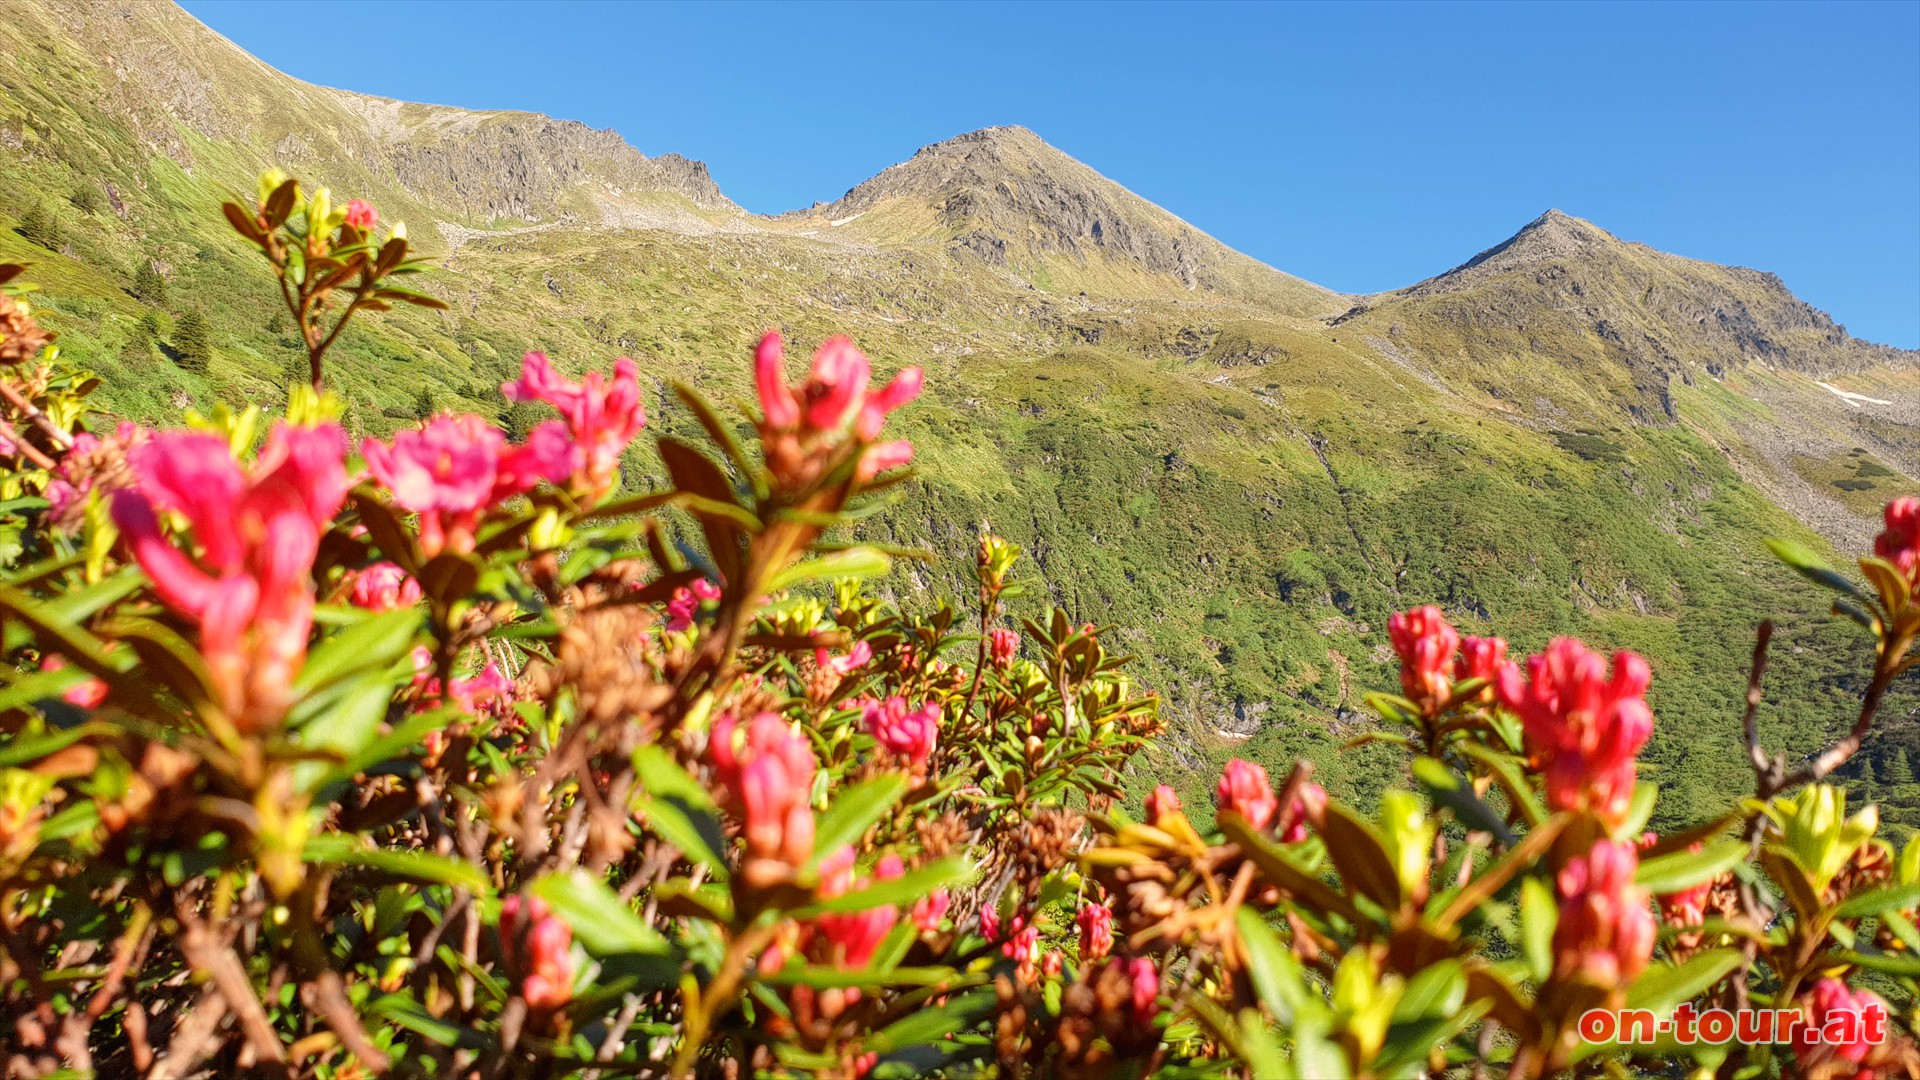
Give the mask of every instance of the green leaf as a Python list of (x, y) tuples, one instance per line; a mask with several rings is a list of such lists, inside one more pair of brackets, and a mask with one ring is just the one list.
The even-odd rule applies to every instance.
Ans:
[(1529, 877), (1522, 880), (1519, 910), (1521, 951), (1528, 964), (1529, 973), (1536, 982), (1544, 982), (1551, 972), (1553, 959), (1552, 938), (1558, 919), (1558, 906), (1551, 887), (1541, 878)]
[(1860, 590), (1850, 581), (1826, 565), (1822, 559), (1808, 547), (1796, 542), (1778, 539), (1769, 539), (1765, 542), (1774, 555), (1804, 577), (1818, 585), (1853, 598), (1864, 598)]
[[(349, 683), (340, 684), (301, 703), (315, 707), (304, 717), (298, 712), (289, 718), (289, 727), (297, 727), (303, 747), (326, 752), (342, 761), (354, 759), (375, 741), (387, 716), (397, 680), (383, 671), (369, 671)], [(332, 771), (332, 761), (305, 761), (295, 767), (295, 785), (301, 791), (313, 791)]]
[(318, 792), (353, 779), (358, 774), (399, 756), (422, 740), (427, 733), (448, 727), (457, 714), (457, 710), (450, 706), (410, 715), (389, 733), (373, 740), (343, 761), (312, 778), (309, 791)]
[(939, 1007), (917, 1009), (866, 1039), (864, 1044), (867, 1049), (883, 1053), (890, 1053), (906, 1047), (943, 1042), (952, 1033), (966, 1030), (993, 1011), (997, 995), (990, 989), (979, 989), (952, 997)]
[(884, 985), (907, 986), (937, 986), (965, 981), (966, 975), (946, 967), (896, 967), (889, 970), (865, 969), (847, 969), (791, 963), (777, 973), (761, 976), (760, 981), (776, 985), (803, 985), (819, 989)]
[(491, 895), (491, 882), (477, 866), (466, 861), (420, 851), (402, 851), (362, 847), (346, 837), (329, 835), (312, 838), (304, 850), (305, 861), (318, 864), (363, 868), (412, 881), (445, 885), (465, 890), (477, 896)]
[(1612, 830), (1613, 836), (1631, 841), (1637, 840), (1645, 830), (1654, 810), (1659, 794), (1659, 784), (1644, 780), (1636, 783), (1630, 801), (1626, 817), (1620, 825)]
[(1434, 802), (1453, 810), (1456, 816), (1465, 827), (1490, 833), (1506, 845), (1511, 845), (1514, 838), (1503, 820), (1475, 794), (1469, 783), (1439, 760), (1424, 756), (1415, 759), (1412, 766), (1413, 776), (1429, 793)]
[(1750, 849), (1746, 841), (1726, 840), (1714, 844), (1697, 853), (1683, 850), (1651, 858), (1640, 863), (1635, 876), (1635, 883), (1659, 896), (1676, 893), (1721, 875), (1746, 859)]
[(1657, 1016), (1664, 1016), (1683, 1002), (1699, 997), (1742, 963), (1742, 951), (1732, 948), (1719, 948), (1700, 953), (1680, 966), (1656, 965), (1645, 972), (1628, 990), (1627, 1007), (1651, 1009)]
[(875, 577), (884, 576), (891, 568), (891, 561), (884, 553), (869, 547), (857, 547), (825, 554), (793, 564), (772, 578), (767, 587), (767, 592), (776, 592), (807, 581)]
[(1876, 889), (1852, 895), (1835, 909), (1835, 916), (1842, 919), (1881, 915), (1886, 912), (1908, 910), (1920, 905), (1920, 882)]
[(1267, 924), (1262, 913), (1242, 904), (1235, 912), (1236, 926), (1249, 958), (1249, 970), (1257, 995), (1279, 1024), (1291, 1025), (1310, 991), (1303, 985), (1300, 965)]
[(1454, 1015), (1464, 1004), (1467, 991), (1467, 979), (1458, 961), (1448, 959), (1436, 962), (1421, 970), (1408, 981), (1394, 1010), (1394, 1021), (1409, 1022), (1433, 1016), (1445, 1017)]
[(1325, 838), (1328, 853), (1348, 888), (1359, 892), (1388, 910), (1397, 909), (1401, 903), (1401, 887), (1392, 862), (1376, 829), (1340, 805), (1329, 803), (1321, 830)]
[(866, 887), (825, 900), (793, 912), (793, 918), (804, 919), (827, 913), (861, 911), (884, 906), (898, 906), (912, 903), (941, 888), (956, 886), (968, 880), (974, 874), (974, 867), (962, 858), (950, 856), (908, 872), (899, 878), (870, 881)]
[(664, 937), (650, 926), (601, 879), (577, 868), (571, 871), (546, 875), (533, 884), (531, 891), (546, 902), (555, 914), (564, 920), (588, 951), (597, 956), (628, 954), (664, 956), (670, 953), (670, 946)]
[(405, 608), (370, 616), (327, 638), (311, 651), (292, 688), (296, 696), (305, 696), (334, 683), (368, 670), (388, 668), (410, 650), (424, 614), (419, 608)]
[(855, 785), (839, 796), (817, 822), (813, 865), (844, 846), (857, 843), (866, 831), (890, 811), (905, 794), (912, 781), (903, 773), (889, 772)]

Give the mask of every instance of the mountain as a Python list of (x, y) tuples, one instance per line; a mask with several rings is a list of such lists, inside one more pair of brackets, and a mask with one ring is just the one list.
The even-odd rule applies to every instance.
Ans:
[(336, 186), (379, 193), (397, 211), (474, 226), (539, 223), (570, 216), (591, 222), (658, 217), (664, 205), (706, 214), (740, 212), (715, 186), (704, 165), (673, 154), (647, 159), (613, 132), (523, 112), (479, 112), (384, 99), (306, 84), (267, 67), (172, 4), (124, 0), (120, 2), (7, 5), (8, 32), (0, 43), (13, 114), (0, 121), (0, 139), (31, 155), (52, 151), (105, 171), (158, 152), (189, 175), (228, 176), (239, 158), (271, 158), (291, 170), (327, 175)]
[(1920, 450), (1912, 439), (1918, 353), (1861, 341), (1793, 294), (1771, 273), (1692, 260), (1621, 240), (1590, 223), (1553, 209), (1501, 244), (1451, 270), (1402, 290), (1364, 298), (1332, 323), (1391, 354), (1419, 356), (1440, 379), (1523, 422), (1573, 432), (1609, 424), (1622, 411), (1641, 424), (1683, 424), (1717, 443), (1751, 482), (1835, 540), (1857, 548), (1871, 535), (1871, 520), (1887, 491), (1875, 478), (1920, 476)]
[[(269, 69), (169, 4), (17, 0), (0, 11), (0, 261), (31, 262), (40, 310), (71, 358), (104, 376), (103, 408), (152, 423), (219, 400), (276, 403), (300, 354), (252, 253), (220, 221), (218, 201), (276, 163), (401, 219), (443, 266), (419, 280), (452, 306), (354, 323), (329, 361), (355, 434), (384, 435), (436, 409), (478, 410), (521, 424), (497, 393), (535, 346), (574, 370), (633, 355), (651, 380), (650, 425), (668, 433), (698, 429), (667, 388), (685, 378), (720, 398), (750, 398), (745, 360), (759, 332), (778, 325), (802, 350), (838, 331), (853, 334), (882, 370), (923, 364), (929, 392), (898, 421), (920, 450), (912, 500), (867, 522), (868, 535), (937, 552), (937, 562), (901, 568), (886, 589), (966, 596), (973, 538), (982, 521), (1026, 548), (1027, 615), (1052, 602), (1077, 619), (1116, 623), (1176, 722), (1149, 767), (1186, 791), (1223, 756), (1314, 756), (1329, 783), (1359, 797), (1405, 779), (1390, 747), (1341, 748), (1371, 726), (1362, 695), (1395, 682), (1384, 622), (1397, 609), (1438, 602), (1470, 633), (1503, 632), (1522, 650), (1565, 632), (1649, 655), (1660, 722), (1647, 759), (1668, 772), (1663, 818), (1703, 814), (1746, 785), (1737, 721), (1753, 621), (1772, 614), (1781, 624), (1769, 680), (1768, 740), (1809, 742), (1847, 721), (1854, 638), (1764, 552), (1767, 536), (1857, 549), (1879, 504), (1920, 477), (1920, 367), (1914, 354), (1855, 341), (1768, 275), (1664, 255), (1555, 212), (1449, 273), (1392, 293), (1342, 297), (1244, 257), (1019, 128), (989, 129), (930, 146), (829, 204), (772, 218), (739, 211), (694, 162), (640, 155), (611, 134), (544, 117), (392, 102), (309, 85)], [(165, 351), (174, 321), (191, 309), (206, 315), (216, 355), (205, 374), (181, 370)], [(60, 235), (29, 240), (14, 226), (36, 207), (52, 214)], [(133, 274), (148, 262), (167, 280), (166, 298), (133, 295)], [(624, 465), (637, 481), (661, 471), (650, 450), (635, 448)]]
[(1116, 296), (1168, 286), (1251, 299), (1290, 314), (1311, 315), (1339, 310), (1340, 296), (1245, 257), (1061, 152), (1023, 127), (994, 127), (921, 148), (910, 160), (885, 170), (832, 203), (787, 216), (810, 226), (844, 230), (846, 234), (880, 242), (938, 245), (959, 258), (974, 259), (1054, 291), (1102, 291)]

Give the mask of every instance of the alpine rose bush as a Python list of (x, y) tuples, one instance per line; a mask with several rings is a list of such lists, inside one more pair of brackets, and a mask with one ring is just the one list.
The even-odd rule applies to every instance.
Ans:
[[(0, 612), (0, 1071), (11, 1076), (878, 1077), (1530, 1077), (1654, 1071), (1737, 1077), (1912, 1075), (1920, 846), (1897, 851), (1829, 779), (1858, 749), (1920, 630), (1920, 502), (1896, 500), (1858, 582), (1783, 544), (1785, 561), (1840, 599), (1875, 644), (1855, 727), (1825, 746), (1771, 751), (1745, 726), (1755, 790), (1719, 818), (1649, 833), (1665, 779), (1638, 762), (1655, 724), (1655, 672), (1643, 658), (1558, 637), (1533, 654), (1499, 636), (1464, 634), (1434, 605), (1395, 614), (1386, 628), (1400, 683), (1366, 698), (1379, 722), (1356, 736), (1403, 754), (1381, 797), (1358, 806), (1315, 783), (1311, 764), (1233, 759), (1214, 774), (1154, 785), (1138, 755), (1164, 733), (1156, 696), (1130, 679), (1106, 629), (1043, 603), (1021, 578), (1018, 545), (983, 532), (966, 601), (903, 609), (869, 586), (900, 552), (860, 543), (860, 526), (915, 456), (894, 417), (930, 388), (912, 365), (883, 378), (851, 339), (827, 338), (796, 382), (775, 332), (741, 358), (752, 441), (691, 386), (675, 393), (706, 438), (651, 437), (664, 485), (622, 475), (647, 429), (641, 364), (622, 357), (575, 374), (532, 352), (501, 400), (553, 411), (514, 439), (482, 415), (444, 413), (349, 444), (324, 378), (326, 349), (355, 314), (440, 301), (396, 281), (425, 268), (377, 209), (273, 174), (224, 210), (296, 317), (312, 373), (266, 430), (257, 407), (154, 432), (86, 409), (93, 377), (67, 367), (10, 285), (0, 309), (0, 451), (17, 526)], [(1698, 1009), (1766, 1006), (1808, 1021), (1754, 1044), (1594, 1042), (1583, 1019), (1635, 1004), (1668, 1014), (1687, 1001)], [(1761, 624), (1749, 700), (1758, 711), (1770, 624)]]

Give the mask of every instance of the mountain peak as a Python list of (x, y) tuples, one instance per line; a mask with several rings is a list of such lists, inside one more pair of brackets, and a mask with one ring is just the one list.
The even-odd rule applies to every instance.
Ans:
[(1338, 295), (1284, 274), (1235, 251), (1055, 147), (1026, 127), (995, 125), (921, 147), (911, 158), (888, 168), (847, 192), (839, 201), (794, 215), (873, 241), (941, 244), (956, 256), (1010, 273), (1038, 287), (1057, 291), (1080, 290), (1118, 295), (1115, 287), (1134, 288), (1154, 278), (1154, 287), (1261, 297), (1294, 314), (1319, 314), (1338, 305)]
[(1441, 277), (1446, 277), (1481, 267), (1490, 273), (1506, 272), (1533, 263), (1589, 257), (1619, 245), (1620, 241), (1611, 234), (1587, 221), (1567, 214), (1557, 209), (1549, 209), (1502, 243), (1484, 251)]

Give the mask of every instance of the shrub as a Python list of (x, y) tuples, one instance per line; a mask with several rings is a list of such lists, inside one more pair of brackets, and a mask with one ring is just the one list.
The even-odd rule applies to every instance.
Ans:
[[(1734, 813), (1655, 837), (1644, 830), (1662, 795), (1638, 761), (1653, 727), (1648, 663), (1562, 638), (1520, 664), (1501, 639), (1464, 637), (1432, 606), (1396, 614), (1388, 628), (1401, 685), (1367, 700), (1384, 724), (1357, 739), (1402, 750), (1412, 777), (1366, 814), (1327, 796), (1301, 761), (1279, 776), (1239, 759), (1222, 771), (1212, 814), (1188, 812), (1170, 786), (1129, 798), (1128, 763), (1161, 732), (1157, 697), (1132, 683), (1106, 629), (1052, 614), (1010, 626), (1002, 605), (1022, 592), (1017, 547), (982, 534), (969, 603), (900, 608), (865, 587), (908, 553), (852, 539), (878, 502), (905, 492), (913, 446), (885, 438), (889, 416), (921, 393), (916, 367), (874, 389), (869, 360), (844, 337), (825, 342), (795, 385), (777, 333), (758, 343), (748, 442), (692, 387), (675, 391), (701, 437), (652, 439), (665, 484), (638, 491), (620, 469), (646, 424), (638, 366), (626, 358), (573, 380), (532, 352), (503, 397), (547, 416), (511, 434), (477, 415), (448, 413), (350, 447), (335, 397), (297, 384), (281, 421), (224, 407), (173, 430), (83, 427), (92, 378), (64, 367), (17, 298), (1, 304), (9, 527), (0, 609), (0, 1012), (15, 1074), (266, 1069), (300, 1075), (1371, 1076), (1589, 1073), (1678, 1056), (1735, 1075), (1860, 1075), (1920, 1068), (1910, 1033), (1920, 843), (1897, 853), (1827, 779), (1856, 754), (1920, 632), (1920, 500), (1896, 500), (1858, 582), (1785, 545), (1780, 558), (1836, 597), (1876, 644), (1854, 728), (1814, 753), (1768, 753), (1755, 729), (1771, 627), (1760, 625), (1746, 730), (1755, 797)], [(302, 258), (376, 257), (373, 212), (270, 176), (254, 206), (227, 215), (287, 275), (287, 221), (317, 222)], [(1755, 1045), (1614, 1045), (1590, 1022), (1630, 1003), (1670, 1016), (1688, 1000), (1789, 1009), (1827, 1038), (1778, 1031)], [(1865, 1014), (1884, 1037), (1828, 1023)]]

